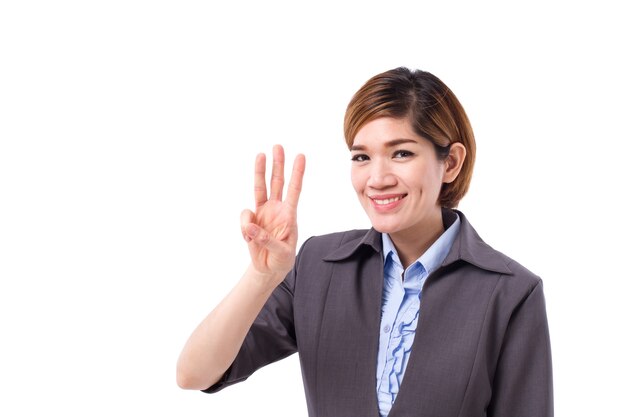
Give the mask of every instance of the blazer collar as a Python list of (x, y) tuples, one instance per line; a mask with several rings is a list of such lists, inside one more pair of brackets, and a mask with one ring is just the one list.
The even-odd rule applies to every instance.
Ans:
[(382, 239), (381, 234), (372, 228), (371, 228), (360, 238), (353, 239), (346, 242), (342, 242), (339, 247), (323, 258), (324, 261), (341, 261), (351, 257), (354, 254), (363, 246), (370, 246), (375, 251), (379, 253), (382, 252)]
[[(512, 274), (506, 263), (507, 258), (486, 244), (471, 225), (462, 212), (442, 207), (442, 215), (445, 229), (449, 227), (455, 219), (454, 212), (458, 215), (461, 222), (459, 233), (453, 242), (450, 251), (442, 263), (442, 268), (460, 260), (464, 261), (485, 270), (506, 274)], [(362, 246), (368, 246), (378, 253), (382, 253), (382, 241), (380, 233), (371, 228), (360, 238), (356, 238), (343, 243), (336, 249), (326, 256), (322, 260), (333, 262), (345, 260), (353, 256)]]
[[(462, 260), (482, 269), (509, 275), (514, 274), (508, 267), (508, 258), (485, 243), (471, 225), (462, 212), (454, 210), (459, 215), (461, 222), (461, 227), (457, 236), (452, 245), (449, 253), (442, 263), (442, 267), (449, 265), (459, 260)], [(445, 219), (445, 211), (453, 211), (449, 209), (443, 209)]]

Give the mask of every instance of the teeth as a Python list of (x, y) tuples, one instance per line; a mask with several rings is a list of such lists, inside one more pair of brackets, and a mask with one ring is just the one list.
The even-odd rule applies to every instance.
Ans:
[(401, 197), (393, 197), (395, 198), (387, 199), (374, 199), (374, 202), (377, 204), (382, 205), (386, 205), (396, 201), (400, 200)]

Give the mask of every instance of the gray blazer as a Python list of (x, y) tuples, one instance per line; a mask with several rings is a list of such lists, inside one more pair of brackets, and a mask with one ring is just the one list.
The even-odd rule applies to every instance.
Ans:
[[(413, 416), (426, 417), (548, 417), (553, 415), (552, 373), (549, 334), (541, 280), (522, 266), (484, 243), (462, 213), (457, 211), (461, 221), (460, 230), (442, 266), (428, 277), (423, 289), (420, 314), (413, 346), (403, 381), (389, 417)], [(376, 374), (383, 277), (383, 266), (381, 234), (372, 229), (345, 232), (311, 238), (302, 245), (294, 268), (270, 298), (253, 325), (235, 361), (219, 382), (205, 391), (214, 392), (245, 379), (260, 367), (299, 351), (309, 417), (378, 417)], [(455, 219), (452, 211), (443, 209), (445, 228)]]

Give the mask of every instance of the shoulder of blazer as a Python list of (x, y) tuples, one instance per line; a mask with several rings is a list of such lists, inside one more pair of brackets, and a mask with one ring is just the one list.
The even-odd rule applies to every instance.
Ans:
[(355, 229), (346, 231), (311, 237), (305, 241), (300, 249), (300, 256), (314, 257), (326, 261), (336, 261), (345, 259), (356, 253), (361, 246), (370, 246), (375, 252), (380, 252), (382, 244), (381, 242), (380, 233), (372, 229)]

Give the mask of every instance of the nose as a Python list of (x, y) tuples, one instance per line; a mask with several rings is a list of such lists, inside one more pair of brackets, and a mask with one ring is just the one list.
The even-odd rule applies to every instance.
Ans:
[(368, 179), (366, 185), (371, 188), (376, 189), (382, 189), (394, 186), (398, 182), (395, 176), (391, 171), (385, 161), (379, 161), (370, 163), (370, 170)]

